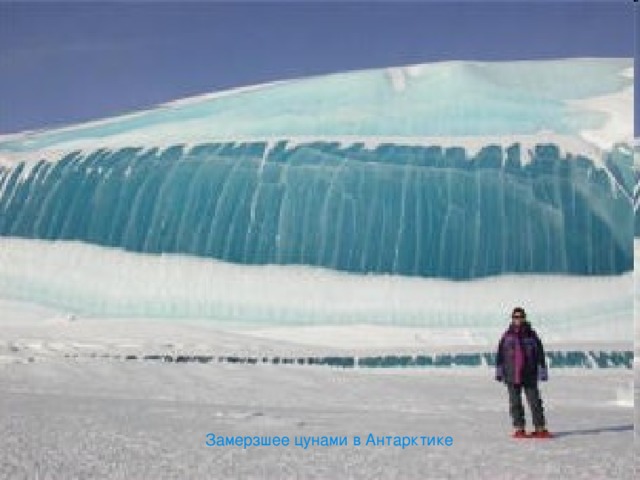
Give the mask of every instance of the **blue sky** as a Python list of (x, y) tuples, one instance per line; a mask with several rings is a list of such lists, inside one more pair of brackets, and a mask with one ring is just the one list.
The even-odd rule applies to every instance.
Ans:
[(140, 109), (178, 98), (238, 86), (339, 71), (453, 59), (502, 60), (594, 56), (631, 57), (634, 53), (634, 25), (640, 25), (640, 10), (629, 1), (606, 2), (446, 2), (236, 2), (157, 3), (152, 1), (93, 3), (80, 2), (0, 3), (0, 133), (6, 133), (74, 123)]

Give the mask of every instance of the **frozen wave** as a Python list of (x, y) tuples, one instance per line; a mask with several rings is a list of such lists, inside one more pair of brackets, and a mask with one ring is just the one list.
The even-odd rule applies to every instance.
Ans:
[(462, 147), (418, 146), (390, 143), (371, 148), (361, 143), (314, 142), (291, 145), (285, 140), (274, 144), (257, 142), (201, 144), (188, 149), (179, 144), (165, 150), (128, 148), (69, 154), (57, 162), (19, 163), (9, 168), (0, 167), (0, 235), (55, 240), (79, 240), (141, 252), (190, 254), (244, 264), (292, 264), (311, 265), (358, 273), (380, 273), (466, 279), (506, 273), (566, 273), (587, 275), (620, 273), (632, 269), (631, 239), (633, 227), (631, 152), (619, 147), (604, 155), (604, 165), (599, 166), (590, 158), (564, 152), (555, 144), (537, 144), (529, 150), (519, 143), (507, 146), (487, 144), (473, 155)]
[(457, 279), (471, 279), (506, 273), (618, 274), (632, 269), (633, 180), (630, 139), (633, 73), (631, 59), (582, 59), (543, 61), (499, 62), (447, 62), (336, 74), (217, 92), (167, 104), (155, 109), (60, 129), (14, 135), (0, 139), (0, 235), (51, 240), (78, 240), (140, 252), (188, 254), (242, 264), (310, 265), (357, 273), (394, 274)]

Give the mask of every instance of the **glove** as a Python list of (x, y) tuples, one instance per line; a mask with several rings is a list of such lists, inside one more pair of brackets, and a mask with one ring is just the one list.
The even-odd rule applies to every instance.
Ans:
[(495, 378), (495, 380), (502, 383), (504, 379), (503, 376), (499, 375), (496, 375)]
[(495, 380), (499, 382), (503, 382), (504, 379), (503, 368), (504, 367), (500, 366), (496, 368)]
[(548, 372), (546, 368), (540, 367), (538, 370), (538, 380), (542, 382), (544, 382), (548, 381)]

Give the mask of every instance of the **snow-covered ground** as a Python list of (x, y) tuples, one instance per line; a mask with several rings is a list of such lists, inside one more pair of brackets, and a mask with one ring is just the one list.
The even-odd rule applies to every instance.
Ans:
[[(309, 333), (267, 336), (264, 331), (233, 331), (196, 323), (178, 324), (164, 321), (73, 318), (48, 309), (4, 301), (0, 305), (0, 478), (137, 478), (198, 478), (441, 479), (446, 478), (511, 479), (528, 478), (633, 479), (634, 448), (633, 373), (626, 369), (552, 369), (550, 382), (542, 387), (550, 427), (558, 437), (549, 441), (511, 439), (505, 387), (495, 382), (491, 368), (425, 369), (336, 369), (323, 366), (272, 365), (188, 364), (117, 360), (105, 354), (202, 353), (287, 355), (344, 354), (385, 351), (381, 336), (393, 339), (386, 352), (431, 350), (429, 344), (415, 344), (415, 333), (399, 327), (383, 330), (355, 326), (355, 332), (377, 339), (370, 348), (344, 340), (332, 348), (299, 340)], [(206, 447), (207, 433), (225, 436), (288, 436), (293, 443), (295, 437), (348, 436), (348, 446), (282, 447)], [(369, 432), (377, 436), (453, 437), (453, 446), (398, 447), (365, 445)], [(362, 446), (352, 446), (355, 434), (363, 439)]]
[[(339, 370), (324, 367), (172, 364), (139, 363), (60, 359), (41, 362), (3, 364), (0, 370), (0, 477), (4, 478), (352, 478), (411, 479), (476, 478), (480, 479), (633, 478), (633, 411), (626, 397), (632, 377), (629, 370), (597, 371), (553, 371), (550, 383), (543, 386), (549, 424), (558, 437), (549, 441), (511, 439), (505, 388), (493, 381), (489, 370), (446, 371), (383, 371)], [(206, 447), (206, 433), (227, 436), (289, 436), (349, 436), (349, 446), (315, 447)], [(370, 432), (377, 436), (452, 436), (454, 445), (422, 447), (365, 446), (364, 441)], [(362, 436), (363, 446), (351, 446), (353, 435)]]

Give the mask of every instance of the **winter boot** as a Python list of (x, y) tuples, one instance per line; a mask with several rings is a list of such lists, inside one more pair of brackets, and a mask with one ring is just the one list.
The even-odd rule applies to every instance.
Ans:
[(541, 426), (537, 426), (534, 432), (532, 432), (531, 436), (535, 438), (551, 438), (551, 434), (550, 433), (545, 427)]
[(520, 428), (516, 430), (515, 431), (512, 436), (514, 437), (512, 438), (527, 438), (528, 436), (528, 435), (524, 429), (520, 429)]

